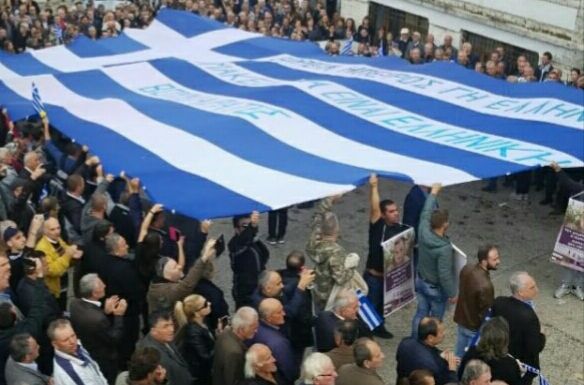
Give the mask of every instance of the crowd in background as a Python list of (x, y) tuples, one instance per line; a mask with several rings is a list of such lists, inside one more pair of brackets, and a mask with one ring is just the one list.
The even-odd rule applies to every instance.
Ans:
[(117, 36), (126, 28), (146, 28), (153, 19), (158, 9), (167, 8), (183, 10), (211, 18), (232, 27), (269, 36), (294, 40), (315, 42), (326, 41), (325, 50), (331, 55), (347, 54), (370, 57), (375, 56), (397, 56), (416, 64), (440, 61), (455, 62), (469, 69), (512, 82), (540, 82), (544, 81), (564, 83), (569, 86), (584, 88), (584, 76), (579, 68), (573, 68), (564, 76), (561, 70), (552, 66), (552, 54), (548, 52), (542, 54), (540, 63), (530, 63), (525, 55), (521, 55), (515, 60), (510, 59), (502, 45), (491, 52), (476, 52), (470, 42), (465, 42), (458, 48), (454, 46), (452, 36), (445, 35), (441, 45), (431, 33), (423, 37), (420, 32), (402, 28), (399, 36), (392, 36), (384, 27), (374, 28), (368, 16), (364, 17), (358, 25), (352, 18), (342, 18), (333, 2), (317, 1), (314, 7), (306, 0), (300, 2), (255, 0), (251, 1), (230, 0), (226, 1), (198, 0), (162, 0), (154, 5), (146, 0), (119, 4), (112, 10), (107, 10), (103, 3), (96, 6), (78, 1), (70, 6), (64, 5), (40, 7), (34, 0), (18, 1), (1, 0), (0, 5), (0, 48), (6, 52), (19, 53), (29, 49), (37, 49), (69, 43), (82, 34), (92, 40)]

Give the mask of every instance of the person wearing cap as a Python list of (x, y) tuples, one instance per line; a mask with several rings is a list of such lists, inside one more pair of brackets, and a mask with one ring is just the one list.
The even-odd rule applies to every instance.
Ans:
[(183, 273), (182, 266), (173, 259), (168, 257), (164, 257), (160, 258), (156, 265), (155, 270), (156, 275), (150, 285), (147, 295), (148, 309), (150, 313), (163, 310), (170, 311), (174, 308), (174, 304), (178, 301), (182, 300), (187, 296), (193, 293), (195, 287), (202, 277), (206, 265), (210, 263), (215, 254), (215, 240), (209, 239), (205, 244), (201, 255), (183, 278)]
[(44, 221), (43, 216), (41, 215), (35, 215), (29, 228), (28, 237), (24, 236), (23, 232), (14, 227), (11, 226), (5, 229), (3, 233), (3, 239), (8, 248), (8, 256), (11, 268), (10, 286), (13, 292), (16, 292), (20, 280), (24, 277), (23, 262), (23, 258), (27, 258), (34, 250), (37, 239), (37, 235)]
[(398, 44), (398, 49), (400, 50), (401, 54), (401, 58), (405, 58), (406, 48), (407, 50), (408, 45), (411, 41), (410, 32), (408, 28), (402, 28), (400, 31), (400, 37), (397, 44)]

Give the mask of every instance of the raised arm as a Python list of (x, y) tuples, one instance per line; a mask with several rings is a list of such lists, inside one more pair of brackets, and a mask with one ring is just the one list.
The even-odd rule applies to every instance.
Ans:
[(369, 178), (370, 192), (369, 198), (370, 204), (370, 222), (373, 223), (377, 222), (381, 216), (380, 203), (380, 198), (378, 188), (378, 179), (377, 175), (373, 173)]
[(141, 225), (139, 234), (138, 239), (138, 243), (142, 242), (147, 234), (152, 221), (155, 214), (162, 211), (164, 207), (160, 204), (156, 204), (152, 206), (152, 207), (146, 215), (143, 220)]

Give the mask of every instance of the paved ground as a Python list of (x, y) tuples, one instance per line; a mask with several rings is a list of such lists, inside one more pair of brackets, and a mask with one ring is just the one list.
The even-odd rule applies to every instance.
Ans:
[[(552, 294), (558, 283), (559, 268), (548, 261), (562, 220), (561, 216), (549, 216), (550, 206), (541, 207), (538, 203), (542, 196), (535, 192), (531, 203), (513, 201), (509, 199), (510, 190), (504, 188), (494, 195), (480, 191), (481, 183), (474, 183), (446, 188), (440, 193), (440, 205), (451, 211), (451, 223), (449, 232), (450, 238), (474, 260), (478, 245), (489, 242), (499, 244), (502, 257), (502, 266), (492, 275), (497, 295), (508, 295), (507, 282), (511, 272), (525, 269), (536, 278), (540, 289), (540, 294), (536, 301), (537, 312), (547, 335), (547, 345), (541, 357), (542, 367), (552, 385), (584, 385), (584, 303), (571, 295), (559, 300), (553, 299)], [(348, 250), (358, 252), (362, 257), (362, 265), (366, 255), (368, 216), (367, 189), (359, 189), (346, 195), (336, 208), (341, 221), (341, 242)], [(309, 233), (308, 225), (312, 210), (290, 209), (288, 234), (286, 245), (271, 246), (270, 268), (282, 268), (286, 254), (296, 248), (303, 250)], [(398, 342), (409, 333), (415, 304), (411, 305), (387, 319), (388, 328), (396, 335), (394, 339), (382, 342), (386, 359), (382, 374), (387, 383), (393, 385), (395, 381), (395, 352)], [(409, 188), (407, 185), (383, 181), (380, 185), (382, 199), (388, 197), (401, 204)], [(223, 256), (217, 261), (218, 273), (216, 279), (230, 300), (231, 274), (227, 257)], [(442, 349), (454, 349), (455, 333), (451, 310), (446, 317), (448, 331)], [(233, 232), (229, 220), (218, 220), (212, 230), (213, 236), (223, 232), (228, 239)], [(260, 231), (264, 236), (267, 232), (267, 216), (263, 214)]]

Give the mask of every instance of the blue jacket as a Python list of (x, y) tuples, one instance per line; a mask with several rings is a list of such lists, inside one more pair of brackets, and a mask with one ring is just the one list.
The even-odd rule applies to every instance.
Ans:
[(407, 337), (401, 341), (398, 347), (396, 355), (397, 365), (397, 375), (398, 379), (403, 378), (407, 378), (411, 372), (417, 369), (427, 369), (433, 373), (436, 385), (443, 385), (449, 382), (458, 382), (456, 372), (449, 370), (447, 361), (440, 356), (441, 351), (435, 347), (431, 347), (412, 337)]
[(290, 340), (279, 330), (267, 324), (263, 321), (261, 321), (257, 332), (253, 339), (246, 341), (246, 345), (250, 346), (255, 343), (261, 343), (269, 347), (273, 355), (276, 360), (276, 364), (279, 374), (286, 384), (292, 385), (299, 376), (299, 364), (296, 360), (295, 355)]

